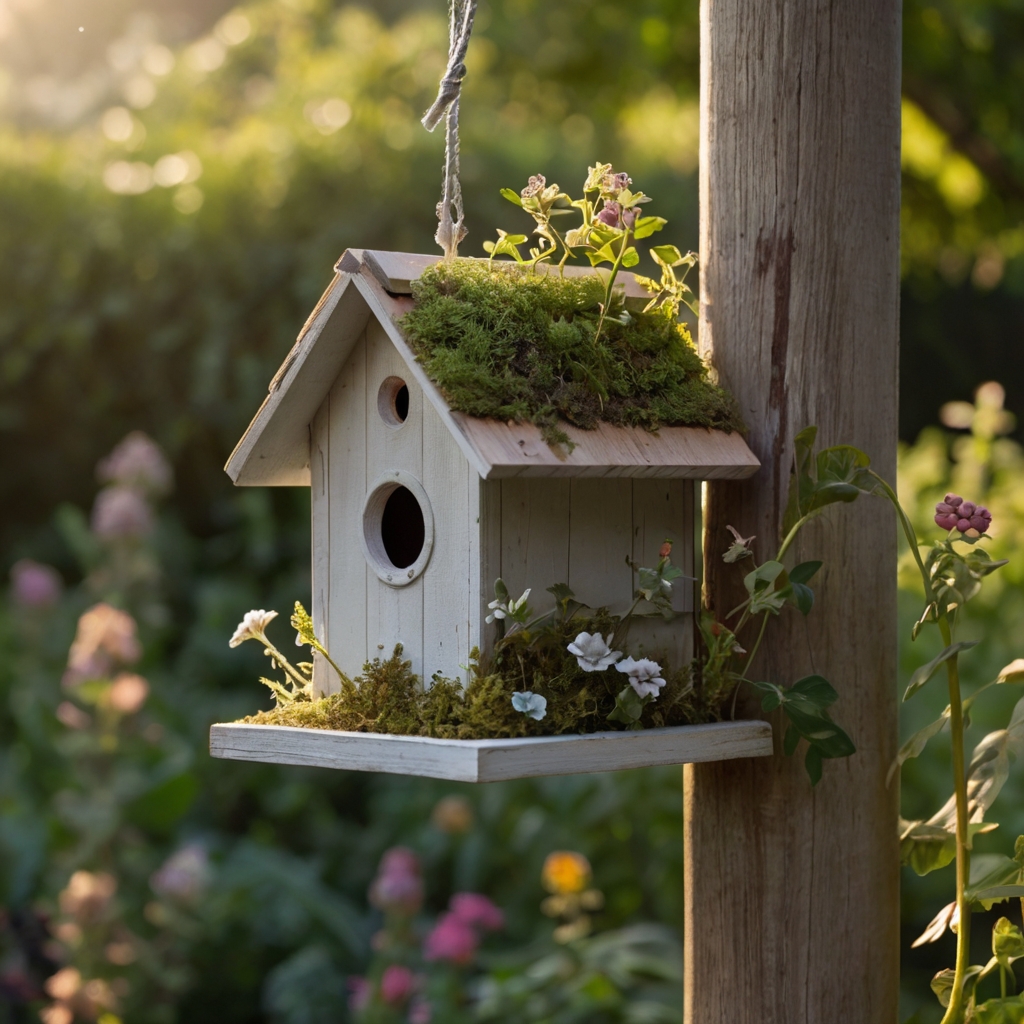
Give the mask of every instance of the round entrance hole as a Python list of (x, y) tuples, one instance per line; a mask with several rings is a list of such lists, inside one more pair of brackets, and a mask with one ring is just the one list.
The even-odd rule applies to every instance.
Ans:
[(409, 389), (405, 381), (396, 376), (390, 376), (383, 381), (378, 392), (378, 411), (385, 423), (394, 428), (401, 427), (407, 419), (409, 414), (410, 398)]
[(398, 486), (385, 501), (380, 524), (382, 544), (389, 559), (396, 568), (405, 569), (414, 564), (422, 551), (425, 538), (425, 526), (422, 511), (414, 495), (405, 486)]
[(362, 519), (362, 539), (364, 554), (370, 567), (383, 582), (398, 587), (411, 583), (421, 575), (429, 560), (433, 543), (433, 515), (426, 492), (421, 483), (408, 472), (395, 470), (384, 474), (376, 483), (365, 500)]

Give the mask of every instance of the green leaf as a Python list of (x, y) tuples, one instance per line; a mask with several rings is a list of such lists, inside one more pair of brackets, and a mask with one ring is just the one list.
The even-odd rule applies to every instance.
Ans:
[(838, 693), (826, 679), (819, 675), (812, 675), (803, 678), (795, 683), (787, 692), (787, 696), (790, 700), (799, 699), (801, 703), (816, 709), (823, 710), (833, 704), (838, 698)]
[(1009, 968), (1014, 961), (1024, 957), (1024, 937), (1018, 927), (1011, 923), (1007, 917), (1000, 917), (993, 927), (992, 942), (992, 950), (993, 954), (1003, 967)]
[(784, 752), (786, 756), (792, 756), (796, 749), (799, 743), (800, 735), (797, 729), (791, 724), (787, 729), (784, 738)]
[(767, 712), (775, 711), (786, 699), (786, 691), (781, 687), (769, 682), (754, 682), (750, 685), (766, 694), (762, 700), (762, 709)]
[(963, 651), (971, 648), (977, 645), (979, 641), (961, 641), (947, 647), (938, 655), (925, 665), (917, 669), (913, 674), (908, 687), (903, 697), (904, 702), (908, 699), (930, 680), (940, 666)]
[(502, 188), (500, 191), (501, 196), (518, 206), (523, 208), (523, 201), (520, 195), (512, 189), (506, 188)]
[(640, 259), (639, 254), (635, 247), (629, 246), (623, 256), (621, 264), (624, 268), (629, 268), (637, 265)]
[(794, 440), (794, 462), (791, 474), (789, 496), (783, 522), (783, 533), (787, 534), (802, 516), (804, 507), (809, 501), (814, 488), (814, 482), (809, 472), (813, 447), (817, 433), (817, 426), (809, 426), (797, 434)]
[(788, 575), (791, 583), (806, 584), (816, 574), (823, 564), (821, 561), (808, 561), (799, 564), (789, 571)]
[(786, 602), (786, 595), (773, 589), (774, 583), (785, 570), (781, 562), (769, 561), (757, 567), (745, 576), (744, 584), (751, 597), (750, 611), (753, 615), (767, 610), (777, 615)]
[(811, 782), (812, 787), (817, 785), (822, 776), (822, 755), (816, 746), (809, 746), (805, 756), (805, 767)]
[(850, 737), (825, 712), (811, 713), (805, 710), (797, 702), (783, 702), (783, 710), (802, 737), (819, 750), (822, 757), (829, 758), (839, 758), (852, 755), (856, 749)]
[[(948, 1007), (953, 988), (955, 973), (952, 969), (944, 969), (936, 974), (930, 984), (942, 1006)], [(978, 982), (985, 973), (985, 969), (979, 965), (972, 965), (964, 971), (964, 991), (965, 1001), (969, 1001), (972, 996)]]
[(813, 590), (809, 587), (801, 583), (791, 583), (790, 590), (795, 604), (804, 616), (809, 615), (813, 608), (815, 599)]
[(643, 712), (644, 702), (636, 693), (632, 686), (627, 685), (619, 693), (616, 698), (616, 705), (613, 711), (607, 716), (609, 721), (620, 722), (631, 726), (637, 723)]
[(638, 240), (646, 238), (663, 228), (667, 222), (665, 218), (654, 216), (638, 217), (633, 230), (633, 236)]
[(667, 267), (673, 267), (681, 264), (686, 261), (692, 266), (696, 259), (691, 255), (687, 257), (683, 255), (677, 247), (673, 245), (661, 245), (659, 246), (653, 246), (650, 250), (651, 255), (654, 260), (661, 265)]
[(1020, 1024), (1024, 1019), (1024, 996), (1013, 996), (1004, 998), (993, 998), (975, 1007), (973, 1019), (974, 1024)]
[(950, 717), (950, 709), (948, 706), (941, 717), (927, 725), (911, 736), (900, 748), (887, 774), (886, 783), (887, 788), (895, 773), (907, 760), (918, 757), (922, 752), (930, 739), (939, 734), (948, 722)]

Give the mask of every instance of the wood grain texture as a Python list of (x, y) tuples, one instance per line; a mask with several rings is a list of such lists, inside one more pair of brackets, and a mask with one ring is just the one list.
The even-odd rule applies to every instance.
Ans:
[(423, 402), (422, 423), (423, 482), (431, 502), (435, 522), (433, 550), (430, 563), (423, 577), (423, 682), (429, 687), (432, 674), (438, 671), (449, 678), (466, 680), (467, 673), (461, 666), (468, 666), (471, 648), (481, 642), (472, 630), (474, 588), (472, 580), (473, 558), (478, 557), (479, 545), (474, 541), (480, 532), (476, 517), (478, 485), (475, 473), (470, 476), (469, 468), (452, 436), (431, 405)]
[[(822, 444), (851, 443), (871, 453), (875, 468), (891, 480), (895, 471), (899, 278), (900, 6), (897, 0), (827, 3), (804, 0), (702, 0), (701, 193), (701, 344), (724, 384), (737, 396), (761, 470), (748, 484), (709, 483), (706, 504), (706, 591), (720, 616), (734, 603), (739, 574), (721, 561), (728, 523), (753, 536), (760, 560), (774, 554), (786, 499), (794, 433), (816, 423)], [(833, 711), (859, 748), (853, 758), (825, 763), (824, 780), (811, 791), (800, 758), (689, 767), (685, 771), (685, 1021), (692, 1024), (888, 1024), (897, 1019), (899, 961), (898, 786), (886, 789), (885, 773), (896, 749), (896, 525), (885, 505), (862, 498), (855, 508), (834, 507), (808, 529), (792, 553), (794, 560), (822, 558), (817, 607), (807, 620), (791, 614), (774, 623), (755, 670), (759, 677), (787, 684), (814, 670), (828, 677), (841, 695)]]
[[(379, 477), (386, 472), (398, 471), (410, 474), (423, 484), (424, 397), (400, 355), (394, 348), (384, 327), (379, 321), (371, 319), (366, 331), (367, 347), (365, 393), (366, 478), (363, 495), (370, 493)], [(429, 563), (424, 575), (404, 587), (389, 586), (372, 571), (366, 572), (367, 650), (369, 658), (390, 658), (396, 644), (402, 643), (405, 658), (411, 661), (413, 672), (424, 678), (423, 644), (424, 580), (434, 566)], [(408, 416), (399, 428), (389, 426), (379, 414), (377, 398), (380, 385), (390, 376), (397, 376), (406, 381), (409, 397)], [(359, 534), (355, 533), (351, 540), (344, 538), (343, 543), (359, 544)], [(356, 529), (362, 530), (361, 515)]]
[(225, 469), (235, 484), (241, 486), (309, 486), (309, 425), (345, 362), (352, 347), (364, 329), (370, 311), (347, 275), (338, 275), (326, 292), (273, 380), (267, 397), (227, 462)]
[[(333, 598), (329, 601), (327, 624), (327, 648), (344, 672), (353, 678), (359, 674), (370, 653), (367, 642), (367, 591), (369, 571), (359, 541), (360, 518), (366, 491), (367, 461), (365, 426), (367, 411), (366, 338), (365, 330), (354, 346), (329, 395), (331, 418), (330, 430), (328, 495), (331, 517), (328, 587)], [(314, 575), (314, 587), (320, 587), (320, 579)], [(314, 548), (319, 543), (314, 536)], [(314, 531), (318, 524), (314, 517)]]
[(584, 735), (488, 740), (450, 740), (236, 723), (212, 725), (210, 735), (210, 755), (219, 758), (413, 775), (469, 782), (490, 782), (529, 777), (618, 770), (656, 765), (768, 756), (772, 751), (771, 728), (764, 722), (729, 722), (630, 732), (609, 732)]
[[(321, 405), (310, 427), (311, 525), (311, 577), (313, 586), (311, 613), (316, 637), (327, 649), (327, 628), (329, 621), (330, 588), (331, 584), (330, 557), (331, 515), (328, 485), (330, 477), (330, 392)], [(316, 695), (323, 696), (340, 690), (340, 679), (321, 654), (313, 651), (313, 688)]]
[(452, 411), (450, 420), (460, 430), (486, 467), (482, 475), (488, 479), (516, 477), (604, 477), (608, 476), (695, 479), (743, 479), (757, 472), (759, 464), (740, 434), (695, 427), (663, 427), (655, 434), (641, 428), (600, 423), (594, 430), (583, 430), (566, 423), (559, 424), (575, 445), (571, 451), (565, 446), (552, 447), (545, 442), (538, 427), (529, 423), (515, 423), (472, 417)]

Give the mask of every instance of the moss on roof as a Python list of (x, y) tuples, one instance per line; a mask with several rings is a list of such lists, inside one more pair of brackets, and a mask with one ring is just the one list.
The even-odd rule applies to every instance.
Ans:
[(558, 427), (559, 418), (584, 429), (593, 429), (601, 421), (656, 430), (659, 426), (704, 426), (731, 431), (744, 429), (733, 396), (712, 382), (687, 329), (665, 309), (627, 313), (618, 297), (595, 344), (604, 284), (597, 274), (562, 278), (554, 273), (535, 273), (510, 263), (462, 259), (430, 266), (412, 286), (416, 305), (400, 324), (418, 358), (452, 408), (474, 416), (532, 422), (541, 427), (550, 443), (567, 440)]

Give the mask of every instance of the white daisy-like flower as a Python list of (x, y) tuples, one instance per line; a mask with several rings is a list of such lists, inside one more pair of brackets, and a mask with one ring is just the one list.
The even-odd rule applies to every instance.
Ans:
[(512, 696), (512, 704), (515, 710), (525, 714), (531, 719), (540, 720), (546, 716), (547, 699), (543, 696), (526, 690), (522, 692), (514, 692)]
[(273, 610), (254, 609), (246, 613), (229, 641), (229, 647), (234, 648), (249, 639), (263, 639), (266, 628), (273, 619), (279, 614)]
[(639, 697), (643, 698), (649, 696), (655, 699), (666, 682), (660, 675), (662, 668), (658, 663), (649, 659), (636, 659), (629, 657), (616, 664), (617, 670), (628, 675), (630, 684)]
[(584, 632), (578, 635), (573, 643), (567, 645), (567, 651), (576, 657), (580, 668), (587, 672), (604, 671), (617, 662), (623, 656), (621, 651), (612, 651), (601, 633), (591, 634)]
[(504, 619), (510, 616), (515, 620), (520, 609), (524, 607), (529, 596), (532, 588), (528, 588), (519, 599), (510, 600), (507, 604), (499, 598), (489, 602), (488, 607), (491, 611), (484, 621), (489, 624), (497, 619)]

